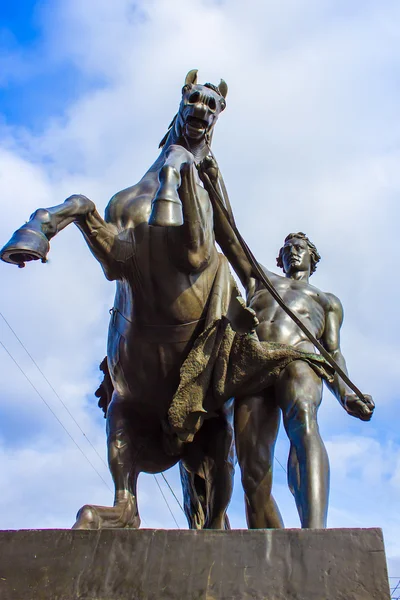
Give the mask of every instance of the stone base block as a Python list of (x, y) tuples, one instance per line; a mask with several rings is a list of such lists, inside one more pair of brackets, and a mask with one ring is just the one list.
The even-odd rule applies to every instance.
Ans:
[(0, 532), (0, 600), (309, 600), (389, 600), (390, 596), (382, 534), (379, 529), (189, 531), (185, 530), (121, 530), (112, 531), (28, 530)]

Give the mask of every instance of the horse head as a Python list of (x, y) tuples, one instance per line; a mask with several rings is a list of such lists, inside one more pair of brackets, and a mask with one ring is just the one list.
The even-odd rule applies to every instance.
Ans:
[(221, 79), (220, 84), (217, 86), (207, 82), (203, 85), (197, 83), (197, 70), (190, 70), (186, 77), (185, 83), (182, 89), (182, 98), (178, 112), (170, 125), (168, 132), (160, 144), (160, 147), (164, 146), (169, 135), (172, 130), (175, 140), (183, 137), (190, 142), (198, 143), (203, 140), (209, 143), (212, 137), (213, 129), (221, 112), (225, 109), (228, 87), (225, 81)]
[(171, 123), (168, 132), (159, 144), (163, 149), (159, 158), (164, 162), (159, 168), (158, 176), (160, 185), (153, 199), (149, 225), (156, 226), (181, 226), (183, 222), (182, 204), (179, 195), (178, 190), (181, 184), (181, 169), (184, 164), (191, 164), (192, 160), (198, 165), (209, 155), (213, 129), (220, 114), (225, 108), (226, 104), (225, 98), (228, 90), (226, 82), (222, 80), (218, 86), (208, 83), (201, 85), (197, 83), (197, 70), (190, 70), (186, 77), (182, 92), (182, 99), (177, 113)]

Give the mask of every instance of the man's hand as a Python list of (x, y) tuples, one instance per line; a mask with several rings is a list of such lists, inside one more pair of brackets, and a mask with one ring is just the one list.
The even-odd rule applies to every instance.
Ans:
[(206, 156), (201, 162), (198, 166), (200, 177), (201, 179), (203, 174), (207, 175), (212, 183), (216, 186), (218, 183), (218, 177), (219, 171), (217, 163), (214, 158), (210, 156)]
[(237, 296), (234, 301), (230, 302), (227, 316), (234, 331), (241, 334), (254, 332), (259, 323), (259, 321), (254, 310), (246, 305), (245, 301), (241, 296)]
[(371, 418), (374, 411), (375, 407), (374, 401), (370, 395), (364, 395), (364, 400), (362, 400), (355, 394), (347, 394), (342, 398), (341, 402), (344, 408), (348, 414), (354, 417), (358, 418), (363, 421), (369, 421)]

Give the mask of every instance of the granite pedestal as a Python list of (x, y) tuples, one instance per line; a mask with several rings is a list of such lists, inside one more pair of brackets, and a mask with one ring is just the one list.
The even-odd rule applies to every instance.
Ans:
[(260, 600), (386, 600), (390, 598), (382, 533), (377, 529), (214, 531), (162, 530), (120, 530), (111, 531), (29, 530), (0, 532), (0, 600)]

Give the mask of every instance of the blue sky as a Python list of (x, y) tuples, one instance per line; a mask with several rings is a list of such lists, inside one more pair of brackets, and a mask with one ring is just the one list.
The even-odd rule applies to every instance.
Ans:
[[(398, 317), (397, 248), (400, 180), (399, 69), (399, 7), (396, 1), (369, 2), (318, 0), (251, 1), (245, 12), (241, 2), (150, 0), (146, 3), (68, 0), (43, 3), (23, 2), (4, 4), (0, 13), (0, 195), (3, 212), (0, 229), (3, 244), (36, 208), (60, 203), (73, 192), (85, 193), (103, 210), (112, 194), (138, 181), (156, 157), (158, 143), (176, 110), (185, 73), (198, 67), (200, 81), (228, 81), (227, 107), (215, 131), (213, 147), (224, 175), (241, 231), (261, 262), (271, 268), (284, 236), (291, 231), (305, 230), (323, 255), (313, 284), (340, 297), (345, 308), (342, 344), (352, 378), (365, 391), (373, 394), (378, 408), (370, 425), (349, 418), (326, 391), (319, 420), (332, 466), (330, 526), (383, 526), (392, 575), (400, 575), (398, 496), (400, 488), (400, 439), (398, 423)], [(105, 353), (108, 312), (113, 300), (113, 284), (106, 282), (77, 230), (71, 226), (52, 242), (49, 265), (31, 264), (22, 271), (1, 263), (2, 294), (0, 308), (100, 454), (105, 457), (104, 421), (93, 396), (99, 380), (97, 366)], [(0, 453), (2, 458), (0, 527), (69, 527), (82, 503), (110, 504), (111, 493), (1, 347), (1, 408)], [(0, 338), (111, 487), (107, 470), (0, 318)], [(175, 526), (152, 477), (142, 476), (139, 487), (139, 506), (147, 526)], [(298, 526), (298, 518), (280, 466), (275, 467), (275, 491), (287, 525)], [(239, 477), (229, 513), (234, 526), (245, 526)], [(282, 433), (276, 449), (279, 462), (286, 463), (287, 443)], [(170, 495), (170, 503), (181, 526), (186, 523)], [(179, 480), (175, 470), (167, 475), (178, 494)]]

